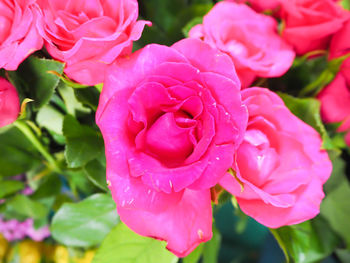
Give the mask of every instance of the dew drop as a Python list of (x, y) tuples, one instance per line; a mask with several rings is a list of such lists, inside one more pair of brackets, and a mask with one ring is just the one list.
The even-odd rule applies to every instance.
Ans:
[(204, 234), (202, 230), (200, 228), (197, 232), (199, 238), (202, 239), (203, 239)]
[(216, 160), (220, 160), (220, 158), (218, 157), (216, 157)]

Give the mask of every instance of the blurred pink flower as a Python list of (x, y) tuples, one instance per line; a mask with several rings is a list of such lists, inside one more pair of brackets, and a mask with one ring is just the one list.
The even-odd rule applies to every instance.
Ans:
[(277, 22), (271, 17), (256, 12), (245, 4), (240, 4), (224, 1), (226, 2), (220, 2), (214, 6), (210, 12), (204, 17), (203, 24), (194, 26), (189, 32), (189, 36), (193, 38), (199, 38), (213, 47), (229, 55), (233, 61), (238, 75), (244, 88), (249, 87), (256, 77), (278, 77), (283, 75), (291, 66), (294, 60), (295, 54), (291, 46), (284, 42), (277, 32)]
[(243, 141), (237, 153), (237, 172), (236, 176), (228, 174), (221, 180), (220, 184), (235, 196), (242, 211), (267, 227), (276, 228), (287, 225), (297, 224), (315, 217), (319, 212), (321, 202), (324, 196), (322, 187), (331, 174), (332, 166), (326, 151), (321, 149), (322, 138), (315, 130), (292, 114), (278, 95), (264, 88), (250, 88), (242, 91), (242, 98), (248, 108), (249, 118), (247, 130)]
[(130, 54), (133, 42), (139, 39), (145, 25), (151, 25), (151, 22), (141, 21), (137, 21), (138, 15), (138, 2), (134, 0), (112, 1), (114, 0), (94, 0), (90, 1), (80, 0), (69, 1), (55, 0), (37, 0), (42, 10), (44, 27), (41, 33), (46, 41), (45, 45), (50, 55), (57, 59), (66, 63), (64, 72), (72, 79), (82, 84), (93, 85), (103, 82), (104, 73), (108, 64), (113, 63), (117, 57)]

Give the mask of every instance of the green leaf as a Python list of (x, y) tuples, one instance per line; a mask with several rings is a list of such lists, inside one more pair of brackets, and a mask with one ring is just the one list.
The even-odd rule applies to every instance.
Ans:
[(88, 88), (82, 89), (74, 89), (74, 92), (77, 100), (81, 102), (84, 105), (86, 105), (90, 107), (95, 111), (96, 111), (99, 100), (99, 96), (100, 94), (96, 87), (89, 87)]
[(330, 155), (330, 158), (332, 162), (333, 170), (332, 168), (332, 173), (330, 177), (327, 181), (324, 186), (324, 188), (326, 195), (331, 192), (335, 190), (338, 186), (342, 184), (346, 184), (347, 179), (345, 173), (345, 168), (346, 164), (344, 160), (341, 158), (337, 156)]
[(216, 262), (218, 261), (218, 257), (221, 241), (221, 236), (219, 231), (213, 226), (213, 236), (211, 240), (204, 244), (203, 261), (203, 263), (211, 263)]
[(327, 219), (331, 226), (334, 230), (336, 232), (344, 239), (347, 244), (348, 250), (350, 247), (350, 226), (349, 222), (350, 208), (350, 188), (349, 184), (346, 180), (341, 184), (334, 190), (327, 194), (325, 199), (321, 205), (321, 213), (323, 217)]
[(68, 181), (71, 192), (78, 198), (81, 194), (85, 196), (91, 195), (97, 192), (98, 190), (94, 184), (90, 181), (83, 169), (74, 169), (76, 170), (66, 171), (65, 173), (65, 177)]
[(22, 195), (16, 195), (15, 197), (10, 200), (6, 203), (6, 207), (8, 211), (30, 218), (39, 219), (46, 217), (49, 211), (48, 210), (44, 205), (36, 201), (31, 200), (28, 196)]
[(287, 256), (287, 263), (289, 255), (295, 262), (302, 263), (308, 263), (317, 262), (331, 254), (332, 252), (339, 243), (339, 239), (331, 229), (325, 220), (320, 217), (315, 218), (315, 219), (296, 225), (282, 227), (278, 229), (271, 229), (274, 236)]
[(53, 218), (51, 228), (52, 235), (55, 240), (67, 246), (89, 247), (94, 246), (99, 244), (116, 224), (118, 221), (118, 217), (115, 204), (110, 195), (104, 194), (95, 194), (78, 203), (64, 203)]
[(5, 181), (0, 181), (0, 199), (5, 197), (9, 195), (17, 192), (21, 190), (25, 187), (23, 183), (19, 181), (15, 181), (7, 180)]
[(35, 192), (31, 195), (31, 199), (37, 200), (54, 196), (58, 195), (61, 191), (62, 184), (60, 179), (58, 175), (53, 173), (53, 174), (44, 175), (46, 176), (41, 180), (39, 185)]
[(305, 122), (310, 125), (317, 130), (320, 134), (322, 138), (323, 142), (323, 148), (329, 150), (333, 150), (334, 147), (330, 138), (329, 137), (320, 117), (320, 103), (318, 100), (311, 98), (299, 98), (293, 97), (287, 94), (281, 93), (279, 92), (278, 94), (283, 100), (286, 105), (292, 113)]
[(341, 249), (337, 249), (336, 252), (336, 254), (339, 259), (341, 263), (349, 263), (350, 261), (350, 250)]
[(23, 173), (29, 170), (40, 163), (41, 159), (39, 156), (37, 150), (33, 146), (29, 140), (15, 127), (11, 127), (10, 129), (0, 129), (0, 142), (1, 147), (0, 154), (0, 176), (11, 176)]
[(343, 0), (341, 1), (341, 5), (342, 5), (344, 9), (350, 10), (350, 0)]
[(85, 168), (84, 166), (84, 171), (85, 171), (90, 181), (95, 185), (101, 189), (105, 191), (108, 191), (108, 188), (106, 182), (106, 166), (102, 164), (97, 160), (95, 159), (86, 164)]
[(116, 262), (121, 263), (173, 263), (177, 262), (177, 258), (165, 248), (166, 244), (165, 242), (146, 237), (141, 236), (128, 229), (124, 224), (120, 223), (110, 232), (98, 250), (92, 262), (93, 263), (112, 263)]
[(58, 86), (58, 91), (60, 95), (61, 95), (63, 99), (68, 113), (73, 116), (77, 116), (79, 112), (80, 113), (88, 113), (91, 111), (90, 109), (85, 107), (76, 99), (74, 90), (73, 88), (66, 85), (62, 82), (60, 82)]
[(58, 134), (63, 135), (62, 131), (64, 115), (53, 107), (54, 106), (48, 105), (44, 105), (39, 111), (36, 118), (36, 122), (38, 123), (40, 127), (43, 127), (50, 131), (52, 131)]
[(50, 71), (55, 71), (62, 75), (64, 64), (55, 60), (44, 59), (33, 56), (30, 56), (20, 65), (17, 71), (12, 73), (17, 79), (21, 79), (21, 85), (24, 85), (26, 90), (31, 94), (30, 98), (34, 100), (34, 108), (38, 109), (48, 103), (50, 99), (53, 94), (56, 87), (59, 82), (59, 77), (54, 74), (50, 73)]
[(200, 259), (203, 253), (204, 243), (202, 243), (192, 252), (187, 257), (183, 258), (183, 263), (197, 263)]
[(65, 151), (65, 156), (68, 164), (70, 168), (75, 168), (83, 166), (90, 161), (96, 158), (104, 152), (104, 143), (101, 134), (95, 130), (88, 126), (82, 125), (73, 117), (69, 115), (67, 115), (64, 120), (63, 127), (63, 132), (67, 143)]
[(183, 27), (182, 31), (185, 37), (189, 37), (189, 32), (195, 25), (202, 24), (203, 18), (204, 17), (194, 17), (193, 19), (188, 22), (185, 26), (186, 27)]

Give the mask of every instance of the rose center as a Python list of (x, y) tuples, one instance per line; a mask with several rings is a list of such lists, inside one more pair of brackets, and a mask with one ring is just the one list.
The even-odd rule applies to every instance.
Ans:
[[(194, 122), (197, 121), (190, 119), (186, 114), (169, 112), (164, 114), (156, 120), (147, 132), (146, 137), (146, 148), (151, 154), (155, 154), (163, 162), (170, 163), (177, 163), (183, 161), (192, 153), (193, 149), (193, 143), (191, 142), (190, 133)], [(188, 125), (183, 125), (186, 123)]]

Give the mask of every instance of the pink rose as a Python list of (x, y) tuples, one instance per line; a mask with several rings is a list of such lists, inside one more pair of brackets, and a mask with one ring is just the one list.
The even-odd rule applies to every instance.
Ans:
[[(323, 120), (327, 123), (342, 122), (338, 129), (339, 132), (347, 132), (345, 139), (346, 143), (350, 146), (350, 109), (349, 105), (350, 101), (350, 58), (346, 58), (343, 62), (337, 75), (334, 80), (319, 93), (318, 98), (321, 102), (321, 115)], [(332, 38), (330, 46), (329, 59), (335, 59), (350, 54), (350, 18), (344, 25)]]
[(347, 54), (350, 54), (350, 19), (348, 19), (344, 24), (344, 26), (337, 32), (333, 35), (330, 46), (330, 51), (329, 58), (332, 59), (343, 56)]
[(6, 126), (6, 125), (10, 124), (16, 120), (20, 111), (20, 109), (19, 98), (15, 87), (9, 82), (5, 79), (0, 77), (0, 127)]
[[(258, 12), (268, 11), (272, 11), (278, 9), (280, 5), (281, 1), (286, 1), (284, 0), (235, 0), (236, 2), (241, 3), (246, 3), (246, 2), (250, 4), (252, 8)], [(233, 0), (226, 0), (229, 1), (235, 1)]]
[(193, 27), (189, 33), (190, 37), (203, 39), (207, 43), (212, 46), (227, 54), (232, 58), (243, 87), (248, 87), (257, 76), (262, 77), (278, 77), (284, 74), (291, 66), (294, 60), (295, 54), (291, 47), (283, 41), (277, 33), (277, 22), (272, 18), (262, 14), (258, 14), (246, 5), (232, 2), (220, 2), (214, 6), (212, 10), (204, 17), (203, 24)]
[(248, 108), (249, 116), (248, 124), (244, 139), (237, 153), (237, 179), (229, 173), (220, 182), (222, 186), (235, 196), (242, 211), (264, 225), (272, 228), (276, 228), (286, 225), (296, 224), (312, 218), (319, 213), (319, 207), (324, 195), (322, 186), (331, 174), (332, 166), (326, 151), (321, 149), (321, 139), (318, 133), (291, 113), (280, 98), (274, 93), (267, 89), (259, 88), (250, 88), (242, 91), (242, 99)]
[[(347, 82), (343, 72), (341, 70), (332, 82), (327, 86), (319, 93), (318, 98), (321, 102), (321, 115), (323, 120), (327, 123), (338, 122), (342, 123), (337, 130), (340, 132), (344, 132), (349, 131), (345, 138), (347, 143), (350, 147), (350, 106), (350, 82)], [(350, 59), (347, 60), (350, 62)]]
[(151, 25), (151, 23), (144, 21), (136, 21), (138, 16), (138, 4), (136, 0), (122, 0), (118, 1), (108, 0), (103, 1), (99, 0), (86, 1), (82, 0), (69, 1), (55, 0), (38, 0), (44, 17), (44, 27), (42, 33), (46, 41), (45, 46), (52, 57), (66, 63), (66, 67), (64, 71), (68, 76), (78, 82), (89, 85), (94, 85), (103, 82), (104, 73), (108, 64), (114, 62), (117, 57), (131, 53), (132, 46), (132, 42), (139, 39), (145, 24)]
[(121, 220), (137, 233), (167, 241), (169, 250), (179, 256), (186, 256), (201, 242), (211, 239), (212, 214), (210, 188), (215, 186), (232, 164), (235, 152), (242, 140), (247, 120), (247, 109), (241, 103), (240, 84), (230, 58), (198, 40), (186, 39), (169, 47), (158, 45), (149, 45), (115, 64), (107, 71), (105, 84), (102, 91), (96, 117), (96, 121), (102, 132), (105, 142), (107, 162), (107, 177)]
[(294, 47), (297, 54), (302, 55), (310, 51), (327, 49), (331, 36), (341, 28), (344, 22), (349, 16), (349, 12), (345, 11), (339, 4), (332, 0), (289, 0), (282, 2), (282, 6), (281, 17), (285, 24), (285, 27), (282, 33), (283, 38), (289, 42)]
[(0, 68), (4, 68), (7, 70), (16, 70), (20, 63), (33, 52), (42, 48), (43, 44), (42, 37), (38, 34), (37, 26), (38, 10), (34, 0), (9, 0), (0, 2)]

